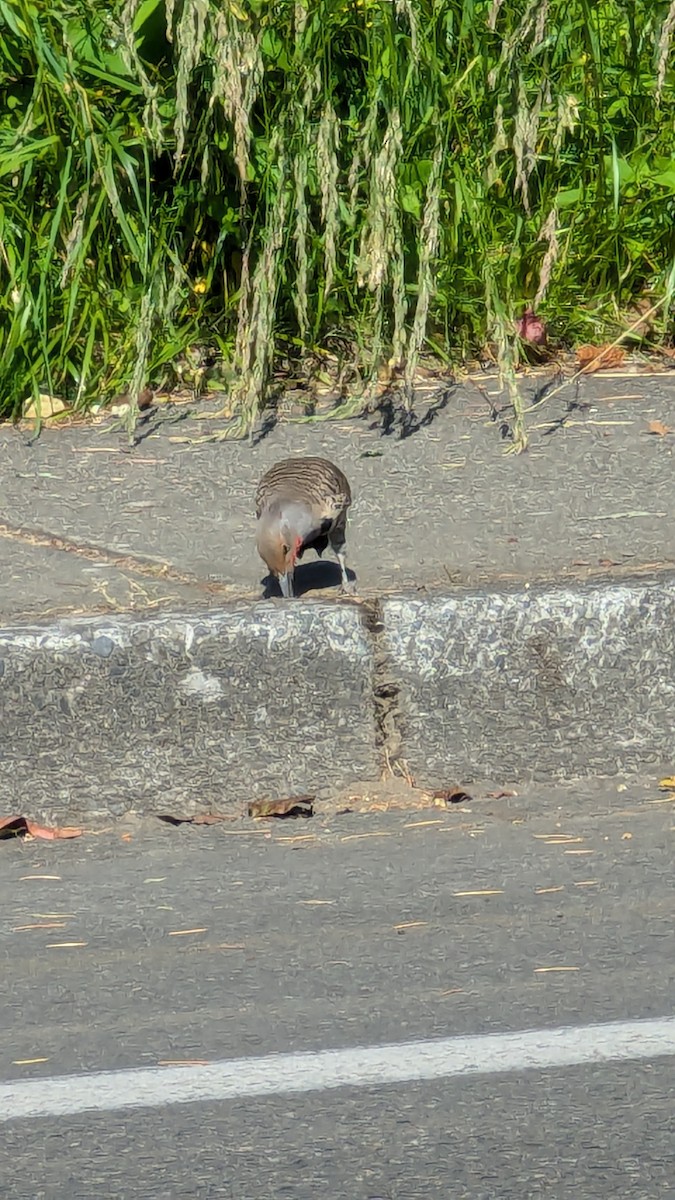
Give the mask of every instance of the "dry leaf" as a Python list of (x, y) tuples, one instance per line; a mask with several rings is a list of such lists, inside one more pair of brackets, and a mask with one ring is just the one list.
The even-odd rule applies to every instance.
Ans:
[(675, 776), (670, 776), (660, 780), (659, 785), (660, 790), (664, 791), (668, 791), (675, 790)]
[(479, 889), (475, 890), (471, 890), (459, 891), (452, 894), (456, 897), (489, 896), (503, 894), (503, 889)]
[(44, 827), (23, 816), (0, 818), (0, 839), (21, 836), (26, 836), (46, 840), (67, 839), (79, 837), (83, 832), (81, 828), (67, 827)]
[(254, 819), (313, 817), (315, 796), (301, 796), (282, 800), (272, 801), (258, 801), (251, 803), (248, 807), (248, 816)]
[(36, 400), (32, 400), (27, 406), (24, 412), (24, 420), (46, 420), (67, 411), (67, 405), (59, 398), (46, 393), (41, 393), (39, 397), (39, 404)]
[[(138, 394), (137, 401), (137, 407), (141, 412), (151, 407), (154, 399), (154, 394), (151, 389), (147, 388)], [(131, 402), (131, 398), (129, 393), (120, 393), (115, 396), (112, 401), (112, 405), (118, 408), (124, 408), (128, 410)]]
[(597, 347), (592, 345), (583, 345), (577, 349), (577, 360), (582, 370), (587, 373), (591, 373), (601, 369), (612, 369), (620, 366), (625, 362), (626, 352), (622, 347), (608, 344)]
[(488, 792), (486, 794), (486, 798), (493, 799), (512, 798), (518, 795), (517, 791), (505, 789), (507, 790), (503, 790)]
[(674, 432), (671, 428), (667, 426), (660, 420), (653, 420), (648, 423), (648, 434), (660, 437), (664, 437)]
[(581, 969), (577, 966), (551, 966), (547, 967), (542, 967), (534, 968), (534, 972), (543, 974), (547, 973), (570, 972), (577, 972)]
[(435, 806), (444, 807), (457, 804), (472, 803), (472, 796), (457, 787), (456, 789), (441, 789), (432, 793), (432, 799)]
[(187, 1059), (185, 1060), (158, 1060), (157, 1066), (162, 1067), (191, 1067), (210, 1066), (210, 1060), (198, 1059)]

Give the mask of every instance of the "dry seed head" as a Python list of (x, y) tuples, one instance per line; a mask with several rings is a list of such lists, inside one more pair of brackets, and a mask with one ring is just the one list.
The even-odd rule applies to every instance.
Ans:
[(295, 27), (295, 36), (297, 42), (302, 36), (306, 26), (308, 15), (308, 11), (307, 4), (302, 0), (296, 0), (294, 11)]
[(410, 394), (420, 352), (426, 333), (429, 307), (433, 284), (433, 263), (438, 253), (440, 229), (440, 206), (443, 162), (444, 158), (442, 142), (439, 137), (434, 152), (427, 187), (426, 199), (419, 242), (418, 293), (414, 319), (408, 346), (405, 377), (406, 391)]
[(295, 205), (295, 222), (294, 237), (296, 248), (297, 276), (294, 300), (301, 339), (305, 342), (309, 331), (308, 300), (308, 276), (309, 266), (307, 237), (309, 220), (306, 199), (306, 193), (308, 172), (307, 149), (304, 143), (296, 154), (294, 163)]
[(192, 72), (199, 63), (206, 33), (206, 19), (210, 10), (208, 0), (185, 0), (177, 30), (178, 64), (176, 75), (176, 105), (175, 134), (176, 138), (175, 167), (177, 169), (183, 154), (186, 132), (189, 118), (188, 99), (188, 88)]
[(487, 183), (488, 187), (492, 186), (499, 177), (500, 172), (497, 163), (497, 157), (499, 153), (509, 148), (509, 143), (504, 124), (504, 115), (503, 104), (499, 100), (495, 113), (495, 134), (489, 157), (487, 172)]
[(558, 106), (556, 127), (554, 137), (554, 151), (558, 154), (562, 146), (565, 133), (573, 134), (579, 119), (579, 103), (572, 93), (558, 96)]
[(671, 0), (670, 7), (662, 25), (657, 47), (657, 69), (656, 92), (656, 104), (660, 104), (664, 86), (672, 36), (675, 25), (675, 0)]
[(559, 229), (556, 208), (553, 206), (540, 232), (538, 240), (547, 242), (547, 247), (542, 261), (539, 284), (533, 306), (535, 311), (545, 296), (555, 264), (558, 260), (560, 249), (558, 238)]
[(537, 13), (536, 20), (531, 49), (534, 50), (540, 46), (544, 40), (546, 33), (546, 23), (548, 14), (549, 0), (542, 0), (541, 5)]
[(381, 284), (376, 290), (374, 301), (372, 326), (370, 330), (370, 352), (367, 356), (368, 364), (369, 386), (364, 393), (368, 403), (374, 395), (377, 381), (378, 368), (381, 359), (383, 344), (384, 314), (384, 284)]
[(257, 98), (263, 76), (263, 65), (259, 43), (250, 29), (242, 24), (228, 8), (227, 13), (211, 10), (210, 23), (213, 47), (214, 72), (209, 104), (212, 108), (219, 100), (234, 132), (234, 158), (239, 174), (243, 198), (250, 158), (251, 133), (250, 115)]
[(143, 91), (146, 101), (143, 118), (145, 128), (155, 149), (159, 152), (163, 146), (163, 127), (157, 104), (159, 88), (150, 82), (137, 51), (133, 22), (141, 0), (126, 0), (120, 15), (123, 37), (123, 42), (120, 48), (122, 56), (130, 72), (135, 75)]
[(183, 297), (187, 276), (181, 261), (175, 260), (173, 264), (173, 269), (169, 286), (165, 286), (167, 281), (163, 280), (157, 304), (158, 317), (163, 322), (169, 322)]
[(401, 224), (397, 208), (393, 225), (392, 247), (393, 251), (392, 266), (392, 281), (394, 326), (392, 336), (392, 348), (389, 364), (390, 368), (396, 367), (402, 362), (406, 341), (405, 321), (407, 313), (407, 301), (405, 285), (405, 262)]
[[(250, 298), (250, 306), (243, 308), (244, 291), (240, 302), (237, 347), (240, 351), (238, 380), (234, 390), (233, 399), (240, 409), (240, 426), (248, 428), (260, 405), (274, 354), (274, 319), (276, 308), (279, 256), (283, 243), (288, 218), (289, 190), (287, 183), (287, 159), (278, 131), (270, 141), (270, 161), (276, 160), (279, 175), (276, 196), (269, 210), (265, 229), (261, 241), (263, 248), (254, 270), (250, 286), (246, 290)], [(244, 258), (248, 258), (248, 246)]]
[(404, 349), (406, 308), (403, 245), (397, 190), (397, 171), (402, 152), (402, 131), (399, 110), (393, 108), (379, 152), (371, 158), (369, 204), (362, 229), (360, 245), (357, 281), (360, 288), (366, 285), (374, 293), (373, 322), (370, 353), (370, 379), (374, 381), (382, 349), (385, 293), (386, 284), (391, 280), (394, 305), (394, 326), (392, 342), (392, 361), (399, 362)]
[(166, 22), (166, 32), (168, 43), (173, 43), (173, 28), (175, 5), (175, 0), (165, 0)]
[(330, 101), (324, 106), (318, 128), (316, 145), (317, 167), (321, 199), (321, 216), (324, 227), (324, 298), (330, 293), (335, 275), (337, 250), (337, 237), (339, 230), (339, 196), (338, 189), (339, 167), (338, 157), (340, 132), (339, 123), (333, 107)]
[(495, 31), (497, 19), (498, 19), (499, 11), (505, 0), (492, 0), (492, 3), (490, 11), (488, 15), (488, 28), (493, 32)]
[(299, 147), (294, 160), (295, 206), (295, 221), (294, 238), (296, 247), (297, 281), (294, 298), (301, 339), (305, 341), (309, 331), (308, 300), (308, 282), (309, 268), (308, 239), (309, 217), (306, 199), (308, 175), (308, 145), (305, 131), (311, 122), (311, 114), (316, 94), (321, 86), (320, 68), (316, 67), (312, 72), (308, 70), (301, 104), (297, 113), (299, 138)]
[(372, 162), (377, 136), (377, 122), (379, 101), (377, 95), (371, 103), (358, 140), (348, 175), (347, 184), (349, 192), (349, 205), (352, 216), (356, 218), (356, 206), (360, 181), (359, 177), (362, 163)]
[(84, 226), (84, 219), (89, 199), (89, 192), (87, 188), (80, 196), (77, 202), (72, 226), (65, 243), (65, 259), (60, 280), (61, 289), (65, 287), (79, 253), (83, 238)]
[(397, 169), (402, 151), (402, 132), (399, 110), (393, 108), (380, 150), (372, 161), (371, 172), (369, 206), (362, 232), (358, 274), (358, 285), (362, 287), (366, 284), (373, 293), (385, 282), (395, 246), (396, 226), (399, 210), (397, 194)]
[(417, 18), (413, 3), (409, 0), (395, 0), (395, 6), (397, 17), (405, 16), (409, 25), (411, 41), (411, 49), (413, 57), (417, 57), (418, 29)]
[(154, 281), (151, 281), (142, 298), (138, 323), (136, 330), (135, 341), (136, 353), (134, 370), (129, 390), (130, 402), (129, 416), (130, 420), (135, 420), (135, 412), (137, 405), (137, 398), (144, 387), (155, 312), (154, 293)]
[(528, 182), (536, 162), (536, 145), (542, 106), (542, 90), (540, 89), (531, 110), (529, 108), (524, 84), (521, 76), (519, 87), (518, 105), (515, 120), (513, 140), (513, 148), (516, 161), (516, 171), (515, 190), (520, 191), (526, 213), (530, 213)]
[(250, 367), (250, 346), (248, 338), (249, 320), (249, 310), (251, 298), (250, 261), (251, 238), (249, 239), (242, 255), (238, 310), (238, 324), (235, 342), (234, 358), (242, 374), (246, 374)]
[[(488, 83), (490, 88), (494, 88), (498, 77), (504, 65), (513, 66), (516, 52), (520, 44), (527, 39), (533, 28), (537, 28), (535, 21), (538, 5), (547, 6), (548, 0), (530, 0), (519, 25), (510, 38), (503, 39), (499, 61), (496, 66), (489, 72)], [(534, 40), (531, 49), (535, 48), (537, 44)], [(547, 15), (544, 12), (544, 23)]]

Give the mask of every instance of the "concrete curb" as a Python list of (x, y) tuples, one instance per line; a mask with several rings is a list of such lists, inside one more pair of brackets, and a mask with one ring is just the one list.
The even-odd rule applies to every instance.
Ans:
[(402, 741), (409, 766), (418, 783), (436, 785), (449, 772), (462, 778), (559, 779), (637, 772), (648, 766), (671, 766), (675, 755), (675, 577), (624, 584), (542, 587), (506, 592), (486, 591), (430, 600), (404, 599), (386, 602), (383, 614), (392, 675), (398, 681)]
[(379, 779), (386, 764), (404, 758), (419, 785), (441, 787), (455, 781), (571, 778), (672, 766), (675, 749), (675, 575), (631, 583), (475, 591), (425, 598), (405, 596), (361, 604), (322, 601), (260, 602), (209, 613), (63, 620), (49, 627), (17, 626), (0, 630), (0, 783), (3, 811), (53, 818), (146, 812), (241, 809), (241, 803), (264, 795), (285, 796), (308, 791), (326, 794)]
[(184, 614), (143, 619), (121, 618), (68, 620), (43, 630), (35, 627), (0, 630), (0, 785), (4, 809), (57, 816), (107, 813), (117, 817), (128, 811), (189, 813), (201, 809), (226, 810), (261, 795), (288, 795), (374, 775), (377, 760), (371, 691), (372, 649), (358, 607), (345, 605), (260, 603), (204, 616)]

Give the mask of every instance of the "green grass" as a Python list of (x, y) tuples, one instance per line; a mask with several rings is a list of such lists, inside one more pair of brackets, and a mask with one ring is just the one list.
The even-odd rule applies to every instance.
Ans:
[(0, 415), (17, 418), (30, 400), (47, 391), (81, 410), (120, 391), (138, 392), (146, 382), (171, 385), (189, 348), (208, 341), (226, 365), (239, 432), (249, 427), (264, 404), (274, 363), (336, 349), (350, 360), (359, 404), (383, 363), (411, 378), (420, 352), (456, 362), (491, 342), (508, 377), (519, 360), (513, 321), (533, 303), (560, 346), (617, 337), (635, 321), (635, 303), (659, 306), (651, 338), (668, 340), (675, 245), (675, 95), (669, 52), (675, 32), (675, 4), (650, 0), (331, 0), (174, 0), (129, 0), (118, 4), (94, 0), (0, 0)]

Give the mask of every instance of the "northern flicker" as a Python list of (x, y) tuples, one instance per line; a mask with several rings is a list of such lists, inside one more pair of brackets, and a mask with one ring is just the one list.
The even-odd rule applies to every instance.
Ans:
[(341, 571), (343, 592), (349, 589), (345, 557), (345, 538), (347, 510), (351, 503), (351, 493), (348, 481), (342, 472), (328, 460), (316, 457), (285, 459), (275, 464), (260, 480), (256, 493), (257, 549), (273, 576), (277, 577), (284, 597), (293, 597), (294, 568), (306, 549), (313, 548), (320, 557), (329, 544), (336, 555)]

